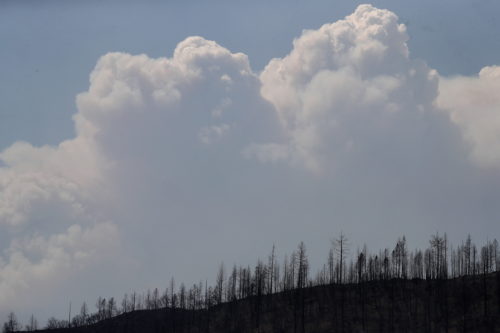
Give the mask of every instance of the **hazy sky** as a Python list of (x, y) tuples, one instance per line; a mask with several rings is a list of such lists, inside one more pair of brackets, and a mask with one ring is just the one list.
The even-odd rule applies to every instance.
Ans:
[(34, 312), (44, 324), (48, 316), (64, 317), (68, 302), (94, 304), (98, 295), (120, 297), (126, 292), (165, 287), (171, 276), (189, 284), (214, 277), (219, 262), (249, 264), (267, 255), (274, 242), (280, 254), (292, 251), (300, 240), (305, 240), (314, 269), (325, 260), (331, 241), (342, 230), (350, 238), (353, 252), (365, 243), (373, 250), (391, 245), (404, 233), (412, 247), (425, 247), (431, 233), (447, 232), (452, 242), (460, 242), (469, 232), (479, 242), (500, 235), (500, 66), (498, 1), (374, 1), (371, 6), (352, 1), (156, 1), (136, 3), (101, 1), (0, 1), (0, 317), (13, 309), (24, 319)]

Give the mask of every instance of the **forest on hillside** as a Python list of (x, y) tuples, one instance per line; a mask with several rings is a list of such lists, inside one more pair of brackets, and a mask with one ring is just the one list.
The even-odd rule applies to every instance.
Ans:
[[(470, 236), (456, 248), (449, 245), (446, 235), (433, 234), (427, 248), (410, 251), (404, 236), (397, 240), (395, 246), (371, 254), (365, 246), (352, 254), (347, 238), (342, 233), (332, 244), (325, 263), (315, 274), (311, 273), (305, 244), (301, 242), (295, 251), (278, 261), (274, 245), (266, 261), (258, 260), (254, 267), (234, 266), (228, 270), (222, 263), (218, 270), (214, 286), (202, 281), (187, 288), (182, 282), (178, 287), (172, 278), (164, 290), (156, 289), (140, 293), (125, 294), (121, 300), (99, 297), (95, 304), (95, 311), (91, 311), (86, 303), (82, 304), (77, 314), (73, 314), (69, 308), (67, 319), (50, 318), (43, 329), (55, 332), (295, 332), (500, 332), (500, 265), (499, 246), (496, 239), (478, 247), (472, 241)], [(42, 329), (34, 316), (23, 326), (11, 312), (3, 326), (3, 332), (34, 331)]]

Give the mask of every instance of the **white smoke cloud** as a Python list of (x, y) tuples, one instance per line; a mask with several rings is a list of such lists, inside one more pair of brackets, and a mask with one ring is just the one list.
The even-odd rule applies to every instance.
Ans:
[[(92, 204), (92, 199), (108, 186), (109, 178), (115, 172), (126, 169), (136, 173), (138, 165), (156, 168), (154, 161), (164, 167), (179, 157), (173, 155), (180, 150), (192, 149), (196, 146), (203, 150), (203, 143), (219, 141), (227, 137), (234, 126), (240, 138), (233, 138), (233, 143), (252, 131), (252, 117), (258, 119), (253, 113), (258, 113), (259, 103), (266, 104), (259, 98), (259, 81), (250, 69), (247, 57), (240, 53), (234, 54), (214, 42), (198, 37), (190, 37), (178, 45), (172, 58), (151, 59), (144, 55), (136, 56), (118, 53), (113, 53), (103, 56), (92, 73), (88, 92), (80, 94), (77, 99), (78, 113), (74, 116), (77, 134), (76, 138), (62, 143), (56, 147), (47, 146), (34, 147), (28, 143), (17, 142), (0, 154), (4, 167), (0, 169), (0, 224), (18, 225), (28, 221), (35, 213), (33, 207), (59, 205), (70, 207), (70, 214), (79, 215), (87, 213), (86, 207)], [(239, 100), (232, 103), (232, 98)]]
[(86, 206), (91, 194), (91, 190), (96, 188), (101, 181), (99, 168), (103, 167), (97, 153), (89, 142), (79, 138), (61, 143), (58, 147), (42, 146), (44, 147), (36, 147), (24, 142), (17, 142), (0, 154), (0, 158), (5, 166), (0, 169), (0, 224), (5, 224), (16, 226), (29, 222), (35, 216), (39, 215), (41, 210), (47, 208), (48, 212), (52, 211), (54, 215), (62, 215), (75, 218), (82, 217), (86, 214)]
[[(28, 143), (20, 142), (14, 144), (0, 154), (0, 224), (10, 232), (13, 244), (6, 250), (0, 266), (0, 311), (6, 312), (14, 297), (28, 301), (34, 288), (58, 277), (62, 280), (77, 269), (90, 269), (103, 259), (99, 252), (107, 252), (122, 241), (117, 231), (125, 221), (117, 221), (116, 212), (122, 210), (130, 204), (132, 208), (125, 209), (125, 216), (137, 207), (137, 198), (144, 194), (148, 197), (155, 196), (154, 191), (138, 192), (137, 188), (145, 188), (158, 182), (158, 177), (179, 177), (181, 182), (187, 180), (180, 174), (201, 164), (189, 160), (197, 151), (207, 168), (224, 163), (222, 155), (210, 162), (203, 157), (216, 154), (213, 150), (207, 150), (207, 144), (223, 144), (225, 151), (238, 159), (246, 141), (259, 137), (259, 131), (265, 136), (258, 123), (267, 117), (257, 115), (270, 107), (259, 95), (260, 84), (257, 76), (251, 71), (247, 57), (240, 53), (232, 53), (214, 42), (198, 37), (191, 37), (178, 44), (172, 58), (152, 59), (144, 55), (134, 56), (122, 53), (110, 53), (100, 59), (90, 77), (90, 89), (77, 97), (78, 112), (74, 117), (77, 136), (56, 146), (34, 147)], [(35, 254), (36, 259), (32, 260), (28, 257)]]
[(466, 77), (462, 76), (447, 78), (441, 78), (439, 87), (440, 93), (437, 101), (437, 105), (449, 112), (452, 120), (461, 130), (464, 138), (470, 147), (472, 159), (479, 165), (485, 167), (500, 167), (500, 66), (492, 66), (483, 68), (476, 77)]
[(408, 38), (405, 25), (399, 23), (396, 15), (390, 11), (377, 9), (369, 5), (362, 5), (351, 15), (342, 20), (322, 26), (319, 30), (307, 30), (294, 42), (292, 51), (284, 59), (272, 59), (261, 75), (263, 96), (275, 106), (289, 139), (282, 148), (264, 145), (258, 156), (274, 154), (270, 159), (287, 158), (294, 163), (299, 163), (317, 172), (332, 166), (333, 160), (339, 161), (343, 159), (342, 155), (362, 150), (376, 138), (391, 135), (399, 126), (410, 127), (417, 123), (428, 121), (426, 112), (432, 111), (432, 103), (437, 93), (437, 74), (422, 62), (410, 59), (406, 42)]
[(36, 299), (42, 300), (48, 298), (69, 279), (77, 280), (77, 274), (94, 267), (99, 262), (103, 262), (115, 257), (119, 248), (119, 237), (117, 227), (111, 223), (102, 223), (91, 227), (83, 228), (79, 225), (72, 225), (65, 232), (47, 237), (39, 235), (35, 235), (31, 237), (14, 239), (5, 251), (5, 259), (0, 258), (0, 308), (5, 311), (9, 308), (25, 307)]

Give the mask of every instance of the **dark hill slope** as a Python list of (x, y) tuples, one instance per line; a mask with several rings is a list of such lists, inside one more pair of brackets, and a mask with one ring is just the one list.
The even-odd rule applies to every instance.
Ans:
[(44, 332), (63, 333), (145, 333), (168, 332), (187, 333), (210, 332), (214, 333), (231, 332), (243, 333), (248, 332), (309, 332), (313, 333), (332, 332), (500, 332), (500, 272), (482, 276), (466, 277), (447, 280), (409, 280), (395, 279), (353, 284), (319, 286), (293, 290), (271, 295), (255, 296), (214, 306), (207, 310), (188, 310), (167, 308), (154, 310), (144, 310), (125, 313), (89, 326), (50, 330)]

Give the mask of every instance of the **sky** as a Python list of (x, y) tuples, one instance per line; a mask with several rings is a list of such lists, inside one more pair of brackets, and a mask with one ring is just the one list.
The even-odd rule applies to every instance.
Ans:
[(0, 5), (0, 301), (0, 319), (13, 310), (24, 322), (33, 312), (43, 325), (49, 316), (66, 317), (68, 302), (94, 304), (98, 296), (119, 298), (126, 292), (166, 287), (171, 276), (188, 284), (214, 279), (218, 265), (250, 264), (267, 256), (274, 243), (280, 255), (291, 252), (301, 240), (306, 243), (313, 269), (325, 261), (331, 241), (342, 231), (350, 240), (352, 253), (365, 244), (373, 251), (393, 245), (399, 236), (406, 235), (410, 248), (427, 246), (430, 234), (446, 232), (451, 242), (457, 244), (469, 234), (479, 243), (499, 236), (500, 206), (500, 66), (500, 21), (494, 16), (500, 9), (497, 1), (375, 1), (370, 4), (353, 1), (149, 1), (145, 2), (1, 0)]

